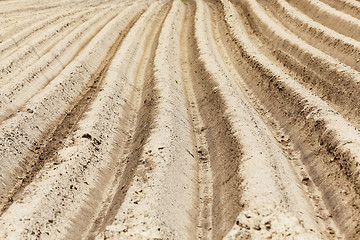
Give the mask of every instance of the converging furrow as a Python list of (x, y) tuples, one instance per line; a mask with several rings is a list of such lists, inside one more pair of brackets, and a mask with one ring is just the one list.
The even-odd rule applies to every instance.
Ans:
[(356, 0), (60, 0), (1, 0), (0, 5), (0, 239), (204, 239), (360, 239), (360, 232), (360, 3)]

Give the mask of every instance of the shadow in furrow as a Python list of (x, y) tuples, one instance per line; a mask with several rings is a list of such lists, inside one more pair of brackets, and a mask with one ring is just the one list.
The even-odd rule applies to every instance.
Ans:
[[(212, 227), (212, 239), (222, 239), (234, 225), (237, 217), (242, 208), (241, 198), (242, 190), (241, 188), (242, 180), (239, 173), (241, 168), (241, 145), (237, 140), (232, 130), (225, 104), (215, 82), (200, 59), (197, 42), (195, 38), (195, 31), (193, 23), (190, 27), (188, 39), (189, 59), (193, 88), (197, 99), (197, 103), (201, 117), (205, 126), (204, 130), (209, 150), (209, 154), (213, 179)], [(193, 4), (191, 8), (192, 14), (190, 15), (195, 16), (195, 7)], [(194, 21), (199, 21), (194, 17)]]
[[(360, 230), (360, 220), (358, 216), (360, 203), (359, 192), (360, 192), (356, 176), (351, 168), (351, 160), (350, 153), (341, 152), (340, 148), (334, 141), (335, 133), (328, 129), (324, 120), (316, 120), (308, 115), (313, 109), (306, 106), (307, 102), (301, 94), (296, 93), (289, 89), (283, 81), (279, 81), (279, 76), (275, 75), (268, 67), (264, 65), (253, 56), (251, 56), (245, 47), (229, 32), (226, 34), (229, 51), (233, 62), (237, 62), (237, 70), (242, 76), (246, 84), (254, 93), (261, 103), (265, 106), (267, 110), (281, 125), (284, 130), (292, 139), (295, 147), (301, 154), (303, 163), (307, 168), (310, 175), (314, 183), (320, 190), (326, 206), (331, 214), (329, 217), (333, 219), (336, 225), (345, 236), (350, 239), (355, 239), (359, 237)], [(234, 4), (237, 8), (244, 21), (251, 19), (251, 11), (240, 1), (236, 0)], [(223, 29), (229, 29), (228, 23), (223, 23)]]
[(131, 184), (136, 169), (139, 163), (140, 158), (143, 153), (143, 147), (150, 135), (154, 122), (154, 115), (153, 113), (157, 104), (156, 91), (153, 87), (154, 87), (153, 79), (150, 80), (144, 87), (145, 90), (143, 94), (143, 103), (137, 117), (138, 118), (134, 135), (129, 137), (126, 149), (129, 151), (129, 154), (124, 158), (120, 164), (121, 165), (116, 174), (115, 183), (117, 189), (115, 194), (112, 199), (108, 199), (110, 203), (108, 208), (104, 209), (99, 215), (95, 222), (90, 234), (89, 238), (94, 239), (97, 235), (105, 230), (105, 227), (113, 222), (116, 215), (123, 202), (127, 192)]
[(53, 163), (55, 165), (60, 164), (56, 162), (56, 154), (63, 146), (66, 139), (73, 130), (77, 123), (81, 118), (83, 114), (87, 110), (88, 106), (93, 100), (93, 98), (100, 90), (101, 83), (117, 50), (120, 46), (127, 33), (138, 20), (142, 13), (139, 13), (131, 22), (127, 27), (124, 32), (121, 33), (116, 41), (110, 49), (107, 55), (96, 72), (93, 75), (92, 85), (89, 86), (88, 90), (82, 98), (78, 100), (78, 102), (64, 117), (60, 124), (54, 129), (50, 130), (44, 135), (48, 137), (43, 138), (41, 142), (40, 141), (35, 144), (31, 150), (33, 155), (32, 157), (34, 160), (26, 173), (15, 186), (12, 191), (8, 194), (7, 198), (3, 198), (1, 204), (0, 217), (12, 204), (17, 199), (21, 196), (24, 190), (33, 180), (46, 163), (55, 159)]
[[(160, 33), (162, 27), (158, 27), (152, 45), (146, 46), (152, 49), (146, 66), (145, 75), (145, 80), (142, 87), (135, 83), (135, 86), (140, 88), (133, 92), (128, 102), (129, 106), (127, 115), (130, 126), (127, 126), (128, 132), (128, 139), (122, 152), (118, 152), (117, 159), (120, 156), (126, 156), (119, 159), (119, 160), (111, 192), (103, 203), (103, 206), (92, 225), (88, 238), (93, 239), (104, 232), (106, 227), (114, 222), (115, 217), (123, 203), (126, 195), (131, 185), (136, 169), (143, 154), (144, 146), (148, 140), (155, 123), (154, 119), (156, 115), (156, 108), (159, 95), (155, 87), (154, 76), (154, 63), (153, 63)], [(163, 26), (163, 21), (160, 25), (158, 26)], [(136, 106), (137, 101), (140, 106)], [(142, 68), (145, 66), (140, 66), (138, 67)], [(161, 20), (164, 21), (165, 17)], [(138, 98), (140, 98), (140, 103)], [(126, 140), (118, 140), (122, 141)]]

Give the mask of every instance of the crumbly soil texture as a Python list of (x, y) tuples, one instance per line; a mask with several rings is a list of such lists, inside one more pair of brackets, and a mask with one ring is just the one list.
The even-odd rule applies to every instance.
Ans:
[(356, 0), (39, 0), (1, 0), (0, 5), (0, 239), (209, 239), (360, 239), (360, 3)]

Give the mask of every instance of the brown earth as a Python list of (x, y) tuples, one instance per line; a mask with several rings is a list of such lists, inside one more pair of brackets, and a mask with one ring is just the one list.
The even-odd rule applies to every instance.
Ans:
[(91, 0), (2, 0), (0, 7), (0, 239), (360, 239), (360, 50), (360, 3), (355, 0)]

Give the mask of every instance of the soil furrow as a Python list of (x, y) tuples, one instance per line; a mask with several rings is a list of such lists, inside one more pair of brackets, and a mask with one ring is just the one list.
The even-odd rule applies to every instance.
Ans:
[(307, 196), (307, 200), (312, 203), (310, 205), (314, 210), (314, 214), (317, 218), (316, 222), (319, 226), (319, 230), (321, 231), (322, 238), (326, 237), (335, 239), (336, 237), (335, 233), (338, 231), (331, 218), (329, 218), (330, 214), (322, 200), (321, 194), (312, 181), (306, 167), (302, 162), (302, 157), (300, 152), (295, 148), (294, 143), (290, 136), (285, 134), (281, 126), (258, 100), (255, 94), (247, 86), (240, 76), (241, 72), (237, 72), (234, 63), (234, 59), (230, 57), (231, 53), (231, 47), (227, 42), (228, 40), (225, 36), (229, 34), (225, 29), (227, 27), (222, 25), (220, 19), (224, 17), (218, 13), (222, 10), (214, 7), (213, 12), (213, 22), (216, 23), (214, 27), (214, 38), (224, 63), (226, 64), (229, 71), (238, 84), (245, 96), (260, 115), (275, 138), (292, 167), (296, 173), (298, 180), (302, 182), (304, 187), (303, 190)]
[[(225, 66), (217, 49), (209, 19), (211, 19), (208, 8), (204, 7), (202, 2), (198, 0), (199, 7), (197, 13), (197, 19), (201, 19), (196, 27), (196, 35), (199, 45), (200, 55), (208, 72), (217, 86), (215, 87), (225, 104), (226, 114), (233, 133), (241, 148), (242, 160), (238, 159), (239, 169), (237, 173), (242, 179), (241, 185), (237, 186), (242, 189), (241, 195), (234, 198), (241, 202), (241, 209), (230, 228), (225, 233), (230, 230), (225, 238), (266, 238), (271, 236), (278, 238), (284, 236), (280, 229), (288, 229), (288, 237), (320, 239), (321, 231), (315, 221), (313, 212), (299, 181), (294, 171), (272, 135), (258, 114), (248, 102), (246, 98)], [(215, 238), (222, 238), (220, 229), (216, 229), (216, 223), (213, 231), (216, 233)], [(216, 196), (217, 189), (214, 185), (214, 195)], [(298, 225), (299, 220), (303, 225)], [(284, 217), (288, 221), (282, 221)], [(215, 177), (214, 182), (218, 182)], [(298, 198), (298, 202), (293, 200)]]
[(359, 41), (360, 39), (360, 20), (349, 15), (344, 12), (336, 10), (336, 9), (331, 7), (323, 2), (319, 0), (287, 0), (290, 4), (299, 9), (310, 17), (322, 24), (344, 35), (355, 39)]
[[(5, 42), (12, 39), (10, 38), (15, 34), (25, 29), (34, 24), (38, 23), (38, 22), (50, 17), (51, 15), (52, 14), (48, 13), (47, 14), (35, 16), (30, 15), (28, 16), (15, 17), (11, 16), (4, 16), (3, 15), (4, 19), (2, 22), (2, 28), (0, 31), (0, 39), (3, 43), (7, 43)], [(15, 46), (11, 40), (10, 42), (6, 44), (12, 44), (9, 48), (14, 50)], [(4, 54), (2, 53), (1, 52), (0, 58), (2, 59)], [(10, 20), (13, 19), (13, 21)]]
[[(60, 3), (55, 3), (51, 1), (46, 2), (42, 1), (40, 3), (40, 1), (36, 3), (30, 1), (27, 7), (23, 2), (19, 4), (19, 3), (12, 2), (12, 5), (8, 3), (6, 3), (6, 7), (0, 9), (4, 10), (6, 10), (1, 12), (1, 14), (18, 14), (24, 12), (32, 12), (32, 11), (40, 13), (45, 12), (51, 11), (52, 12), (59, 11), (59, 9), (66, 7), (73, 8), (77, 8), (75, 7), (81, 8), (83, 4), (88, 5), (95, 2), (93, 1), (63, 1)], [(19, 5), (21, 6), (19, 9)]]
[(77, 123), (94, 97), (101, 89), (99, 87), (110, 65), (110, 60), (114, 57), (114, 53), (122, 41), (127, 32), (136, 20), (136, 18), (131, 21), (131, 22), (124, 30), (111, 48), (102, 65), (93, 75), (94, 80), (93, 84), (89, 87), (85, 94), (71, 110), (67, 112), (65, 117), (62, 121), (56, 128), (56, 130), (43, 140), (37, 143), (33, 150), (35, 157), (39, 159), (32, 165), (32, 169), (26, 173), (25, 177), (19, 177), (20, 182), (17, 183), (14, 188), (7, 203), (2, 207), (1, 214), (17, 199), (20, 198), (23, 191), (27, 185), (31, 184), (35, 176), (42, 170), (43, 166), (49, 162), (53, 162), (54, 166), (58, 164), (57, 160), (53, 160), (57, 157), (57, 153), (65, 143), (68, 148), (68, 144), (72, 141), (68, 136), (74, 129)]
[[(69, 65), (65, 69), (59, 77), (55, 78), (49, 85), (25, 105), (25, 110), (18, 113), (12, 118), (2, 123), (1, 126), (2, 132), (0, 140), (0, 145), (2, 153), (1, 159), (11, 159), (11, 161), (1, 161), (1, 196), (3, 201), (7, 200), (5, 196), (14, 186), (18, 182), (23, 179), (26, 172), (30, 172), (33, 164), (37, 162), (35, 150), (56, 128), (56, 126), (82, 97), (95, 80), (97, 71), (106, 57), (108, 52), (116, 40), (120, 37), (119, 33), (124, 30), (145, 6), (142, 4), (129, 7), (124, 10), (124, 14), (116, 17), (108, 24), (101, 31), (89, 44), (79, 56)], [(25, 127), (22, 123), (25, 121), (29, 123)], [(118, 32), (113, 31), (118, 28)]]
[[(25, 195), (10, 208), (3, 216), (4, 221), (13, 222), (18, 209), (29, 208), (33, 211), (19, 214), (24, 218), (44, 214), (51, 217), (53, 224), (49, 224), (46, 219), (38, 219), (38, 223), (25, 224), (12, 235), (25, 233), (31, 230), (43, 236), (45, 230), (64, 239), (81, 239), (86, 237), (93, 221), (97, 221), (98, 208), (102, 209), (101, 200), (107, 197), (108, 186), (114, 177), (116, 170), (126, 159), (118, 159), (118, 154), (122, 154), (129, 130), (126, 126), (132, 124), (134, 112), (137, 112), (136, 104), (132, 96), (141, 94), (140, 88), (142, 76), (134, 74), (137, 70), (141, 61), (142, 54), (146, 37), (144, 32), (143, 38), (139, 38), (138, 42), (133, 40), (143, 32), (145, 28), (158, 20), (153, 13), (159, 11), (164, 4), (158, 3), (150, 7), (148, 12), (138, 20), (124, 40), (108, 68), (104, 70), (105, 77), (99, 91), (87, 111), (66, 140), (70, 145), (60, 150), (40, 173), (33, 183), (24, 192), (37, 188), (44, 189), (39, 194)], [(53, 189), (42, 188), (50, 183)], [(44, 208), (52, 210), (44, 213), (40, 210)], [(147, 34), (151, 33), (152, 28), (147, 28)], [(72, 209), (73, 204), (80, 206), (76, 209)], [(65, 232), (56, 232), (66, 228)], [(32, 205), (35, 200), (38, 205)], [(63, 200), (58, 199), (59, 194)]]
[(87, 13), (79, 15), (75, 17), (68, 21), (59, 23), (47, 31), (44, 32), (32, 41), (27, 44), (21, 48), (18, 49), (9, 56), (0, 62), (1, 66), (0, 73), (1, 73), (0, 78), (1, 89), (11, 79), (15, 77), (25, 69), (42, 57), (52, 48), (68, 35), (75, 29), (80, 26), (79, 20), (85, 21), (92, 16), (91, 12), (87, 12)]
[[(155, 54), (154, 65), (153, 92), (151, 96), (153, 106), (150, 132), (147, 138), (142, 140), (144, 149), (138, 159), (141, 164), (135, 169), (134, 179), (130, 185), (126, 195), (112, 223), (106, 227), (104, 234), (105, 238), (115, 239), (120, 238), (172, 238), (193, 239), (196, 235), (195, 231), (196, 227), (194, 207), (195, 207), (197, 182), (195, 172), (194, 148), (192, 144), (191, 131), (191, 125), (186, 106), (186, 100), (183, 89), (179, 53), (180, 34), (184, 19), (186, 8), (184, 4), (179, 1), (174, 1), (161, 30)], [(182, 161), (177, 161), (178, 157)]]
[(360, 235), (360, 76), (360, 21), (359, 0), (102, 0), (0, 0), (0, 239), (298, 239), (358, 239)]
[(15, 17), (11, 15), (5, 14), (1, 15), (6, 19), (20, 18), (12, 24), (7, 25), (7, 28), (0, 31), (0, 40), (3, 41), (0, 47), (0, 57), (2, 58), (8, 55), (19, 47), (25, 44), (36, 37), (39, 32), (44, 31), (48, 28), (62, 20), (75, 14), (88, 11), (90, 10), (97, 11), (107, 8), (107, 7), (112, 8), (114, 4), (104, 2), (102, 3), (92, 4), (85, 2), (81, 3), (81, 1), (74, 6), (69, 3), (62, 3), (61, 10), (57, 9), (52, 9), (47, 11), (46, 8), (42, 11), (25, 11), (24, 14), (15, 14)]
[[(233, 7), (227, 6), (228, 10), (225, 18), (230, 28), (231, 32), (235, 37), (234, 42), (242, 52), (237, 58), (238, 63), (243, 63), (239, 69), (242, 73), (246, 83), (254, 92), (262, 103), (282, 125), (283, 129), (294, 139), (295, 146), (304, 157), (303, 162), (308, 168), (311, 177), (322, 193), (325, 203), (333, 217), (336, 224), (344, 235), (348, 238), (356, 238), (357, 232), (358, 218), (353, 214), (358, 203), (358, 172), (357, 168), (358, 154), (358, 131), (333, 109), (305, 89), (288, 76), (283, 73), (253, 45), (251, 45), (252, 41), (247, 35), (243, 26), (239, 25), (239, 16)], [(265, 101), (270, 98), (274, 101)]]
[[(154, 87), (153, 63), (155, 54), (155, 51), (161, 27), (169, 9), (169, 4), (166, 5), (157, 3), (148, 8), (145, 18), (139, 20), (138, 24), (134, 27), (134, 31), (129, 33), (127, 45), (121, 47), (124, 53), (133, 40), (141, 34), (143, 39), (139, 41), (137, 46), (133, 46), (134, 51), (134, 64), (129, 68), (123, 66), (129, 60), (123, 59), (124, 64), (117, 64), (117, 71), (126, 72), (132, 83), (133, 92), (127, 99), (125, 103), (129, 106), (125, 116), (123, 118), (127, 123), (122, 123), (122, 131), (126, 136), (117, 139), (119, 147), (115, 150), (120, 155), (115, 157), (116, 162), (116, 166), (111, 184), (104, 197), (99, 211), (90, 229), (90, 238), (102, 239), (111, 237), (118, 234), (116, 230), (110, 232), (106, 230), (108, 225), (115, 225), (117, 215), (135, 175), (138, 165), (149, 164), (140, 158), (144, 153), (143, 147), (150, 134), (154, 123), (153, 122), (154, 108), (156, 104), (156, 95)], [(155, 9), (159, 9), (156, 17), (153, 14)], [(143, 30), (144, 26), (148, 30)], [(119, 56), (123, 55), (120, 51)]]
[[(1, 60), (8, 56), (13, 50), (27, 43), (36, 37), (39, 31), (45, 30), (63, 18), (73, 14), (72, 12), (63, 14), (65, 13), (56, 14), (55, 16), (51, 15), (51, 16), (33, 24), (19, 32), (17, 32), (8, 39), (3, 42), (0, 46), (0, 54)], [(79, 11), (78, 9), (75, 13)]]
[(309, 44), (319, 49), (330, 56), (344, 63), (358, 71), (360, 70), (360, 43), (352, 38), (346, 37), (316, 22), (283, 0), (275, 0), (273, 1), (259, 1), (269, 9), (270, 9), (271, 13), (283, 24)]
[(360, 4), (358, 1), (354, 0), (321, 0), (321, 1), (338, 10), (346, 13), (354, 17), (359, 19), (360, 17)]
[[(47, 3), (43, 2), (33, 3), (35, 2), (29, 2), (28, 6), (26, 6), (26, 5), (21, 8), (18, 7), (18, 3), (17, 5), (16, 3), (11, 6), (12, 5), (7, 4), (7, 8), (3, 8), (4, 11), (1, 11), (2, 14), (13, 13), (17, 13), (25, 11), (34, 11), (49, 10), (53, 8), (60, 7), (62, 7), (62, 5), (58, 3), (57, 4), (52, 2)], [(64, 3), (69, 3), (65, 1)]]
[[(14, 11), (7, 13), (2, 13), (0, 16), (0, 20), (1, 24), (0, 29), (0, 36), (2, 41), (6, 40), (10, 37), (14, 35), (14, 33), (19, 32), (37, 22), (51, 16), (59, 13), (59, 9), (43, 9), (41, 10), (37, 8), (32, 10), (27, 11), (23, 11), (19, 14)], [(94, 10), (101, 5), (105, 5), (105, 2), (101, 3), (99, 2), (91, 4), (90, 0), (85, 2), (79, 2), (73, 6), (72, 3), (67, 3), (63, 2), (60, 10), (64, 12), (68, 12), (69, 13), (73, 12), (77, 8), (76, 12), (87, 11), (91, 9)], [(8, 5), (5, 9), (9, 9)]]
[[(41, 34), (48, 33), (55, 26), (64, 22), (64, 20), (74, 18), (78, 15), (83, 14), (88, 14), (92, 12), (94, 14), (104, 11), (106, 12), (107, 9), (114, 9), (126, 6), (128, 3), (124, 2), (114, 7), (114, 4), (106, 4), (104, 3), (99, 6), (94, 5), (93, 7), (82, 7), (78, 6), (79, 10), (75, 10), (68, 6), (64, 7), (63, 11), (64, 13), (51, 21), (51, 17), (59, 15), (59, 11), (49, 13), (47, 18), (43, 17), (44, 19), (35, 24), (29, 24), (28, 28), (17, 26), (18, 30), (15, 29), (9, 30), (12, 38), (16, 40), (13, 41), (2, 38), (3, 43), (0, 45), (1, 53), (0, 57), (2, 60), (16, 52), (21, 48), (27, 46), (33, 42), (40, 39), (44, 41), (43, 37), (38, 36)], [(39, 23), (45, 23), (45, 25), (35, 30), (33, 28), (31, 31), (31, 26), (40, 24)], [(85, 22), (87, 18), (83, 18), (76, 24), (81, 24)], [(23, 21), (28, 22), (29, 17), (23, 17), (26, 19)], [(3, 30), (1, 34), (6, 34)], [(138, 1), (135, 1), (131, 4), (134, 4)]]
[(359, 109), (358, 88), (360, 80), (358, 72), (306, 43), (293, 34), (287, 32), (270, 18), (256, 1), (238, 2), (242, 6), (241, 10), (245, 15), (255, 33), (264, 43), (268, 49), (268, 55), (271, 59), (273, 55), (280, 61), (280, 65), (284, 65), (290, 69), (291, 74), (296, 74), (299, 81), (310, 90), (327, 102), (344, 116), (356, 127), (360, 128), (358, 115)]
[(99, 14), (89, 21), (79, 26), (80, 27), (70, 34), (48, 53), (43, 56), (35, 63), (12, 80), (7, 78), (7, 84), (0, 89), (0, 123), (6, 120), (23, 107), (26, 102), (43, 89), (55, 79), (62, 74), (61, 72), (74, 60), (89, 43), (101, 30), (107, 24), (117, 15), (117, 11), (108, 10), (110, 11)]
[(192, 72), (196, 70), (192, 66), (194, 60), (190, 53), (194, 50), (190, 46), (191, 37), (190, 37), (194, 30), (193, 27), (195, 16), (195, 4), (188, 4), (187, 12), (185, 17), (185, 21), (182, 28), (180, 54), (182, 76), (182, 80), (181, 84), (184, 86), (188, 107), (189, 117), (192, 121), (193, 135), (193, 142), (194, 146), (197, 150), (194, 157), (198, 163), (197, 169), (198, 173), (198, 205), (199, 212), (197, 218), (197, 239), (212, 239), (213, 217), (212, 213), (213, 209), (213, 175), (210, 161), (209, 150), (205, 132), (206, 127), (201, 116), (193, 85), (193, 78), (194, 76)]

